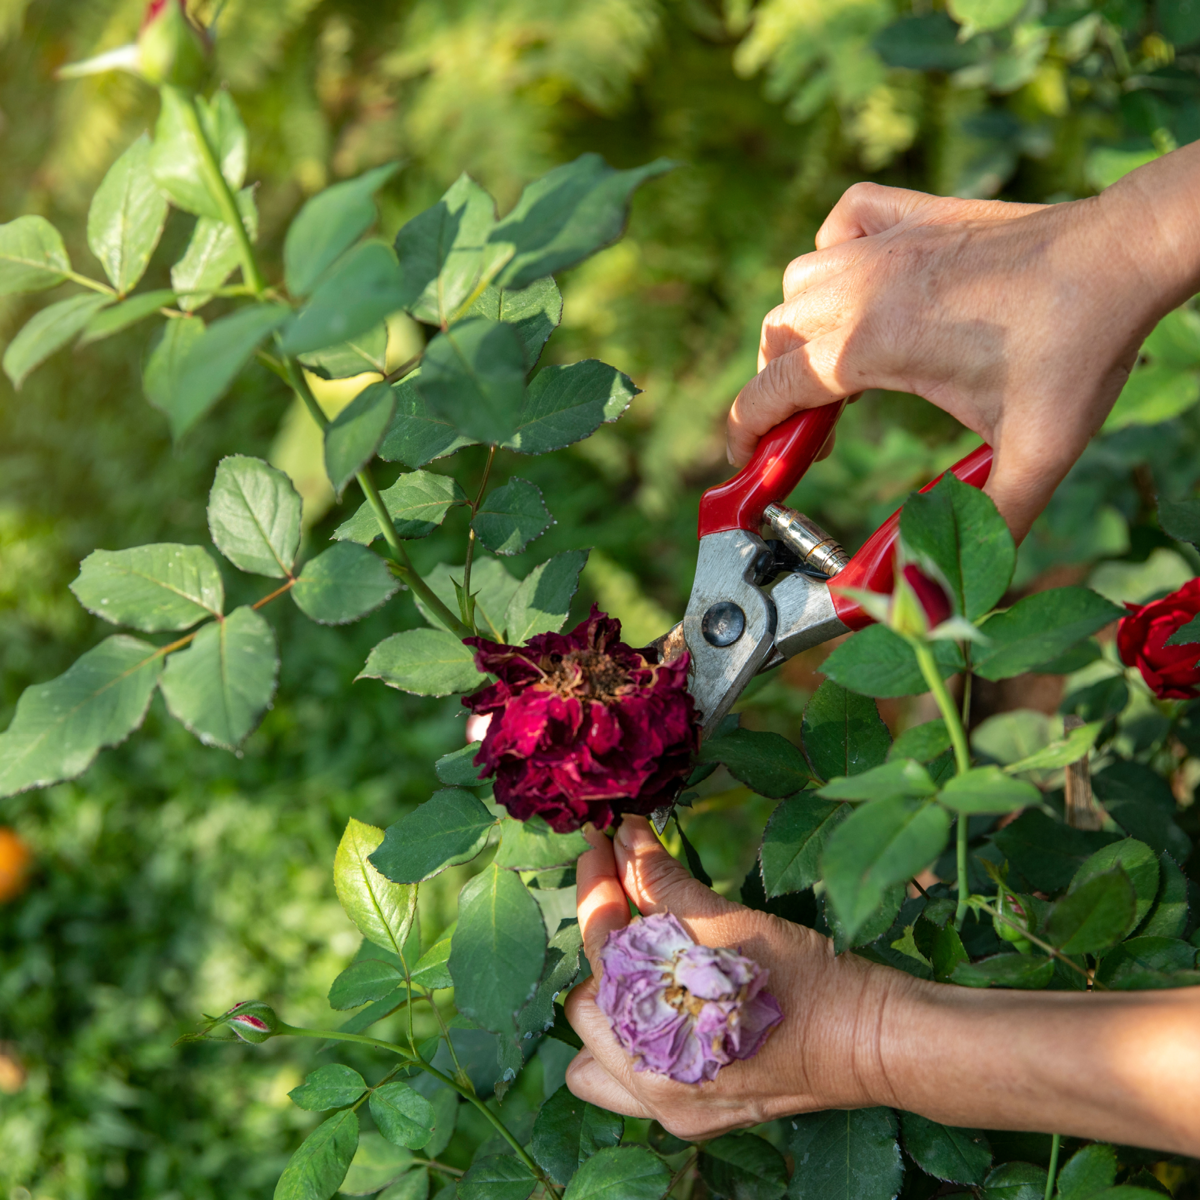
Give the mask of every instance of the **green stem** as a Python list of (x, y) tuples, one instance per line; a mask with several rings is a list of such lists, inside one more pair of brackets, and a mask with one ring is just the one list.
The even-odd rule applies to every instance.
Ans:
[(352, 1042), (384, 1050), (401, 1058), (405, 1065), (418, 1068), (445, 1084), (474, 1106), (506, 1141), (524, 1164), (556, 1199), (560, 1195), (551, 1182), (495, 1113), (474, 1093), (418, 1057), (412, 1057), (400, 1046), (364, 1035), (334, 1031), (305, 1029), (280, 1022), (278, 1032), (286, 1035)]
[(173, 89), (180, 101), (184, 119), (199, 148), (204, 181), (217, 202), (225, 222), (233, 229), (238, 248), (244, 281), (256, 297), (260, 296), (267, 287), (258, 267), (254, 252), (233, 192), (222, 172), (213, 146), (209, 141), (201, 120), (194, 96), (180, 89)]
[[(409, 559), (368, 467), (364, 468), (355, 476), (374, 513), (388, 548), (388, 555), (395, 567), (398, 575), (446, 624), (459, 638), (473, 636), (474, 631), (467, 627), (435, 594), (417, 572)], [(293, 356), (287, 356), (280, 362), (264, 352), (259, 359), (277, 374), (277, 365), (283, 368), (283, 376), (298, 396), (320, 429), (324, 431), (330, 423), (314, 396), (299, 364)]]
[[(911, 641), (919, 666), (947, 726), (955, 753), (958, 775), (965, 774), (970, 768), (970, 754), (964, 727), (957, 708), (944, 682), (929, 644), (916, 639)], [(961, 929), (968, 908), (969, 884), (967, 871), (969, 824), (967, 815), (960, 813), (957, 818), (956, 862), (958, 899), (955, 918), (957, 927)]]
[(489, 446), (488, 454), (480, 485), (475, 499), (471, 506), (471, 522), (469, 529), (462, 587), (463, 591), (460, 607), (464, 622), (474, 628), (474, 605), (471, 600), (470, 583), (476, 537), (473, 523), (483, 499), (489, 479), (497, 447), (493, 444)]
[(70, 270), (60, 272), (69, 280), (97, 292), (114, 296), (119, 295), (115, 289), (104, 283)]
[(1043, 1200), (1051, 1200), (1056, 1180), (1061, 1139), (1061, 1135), (1056, 1133), (1052, 1136), (1051, 1154), (1046, 1187)]
[(1108, 990), (1105, 985), (1091, 979), (1086, 971), (1055, 947), (1037, 936), (1005, 914), (995, 909), (978, 897), (974, 897), (972, 903), (982, 911), (1019, 932), (1021, 936), (1044, 951), (1051, 957), (1059, 961), (1080, 975), (1090, 984), (1100, 990)]

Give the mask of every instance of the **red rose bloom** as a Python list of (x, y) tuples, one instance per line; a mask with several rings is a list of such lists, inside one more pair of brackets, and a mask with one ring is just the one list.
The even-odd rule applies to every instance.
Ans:
[(1160, 699), (1191, 699), (1200, 694), (1196, 687), (1200, 684), (1200, 645), (1167, 646), (1165, 641), (1200, 612), (1200, 579), (1192, 579), (1170, 595), (1142, 606), (1126, 604), (1131, 613), (1118, 623), (1117, 646), (1122, 661), (1129, 666), (1137, 666), (1146, 682)]
[(901, 568), (903, 577), (913, 591), (922, 609), (929, 628), (934, 629), (950, 618), (953, 612), (950, 598), (944, 587), (912, 563), (908, 563)]
[(499, 677), (496, 683), (462, 701), (474, 714), (493, 714), (475, 763), (494, 776), (496, 798), (516, 820), (539, 814), (558, 833), (573, 831), (588, 821), (603, 829), (621, 812), (647, 814), (671, 800), (680, 781), (688, 775), (698, 744), (698, 718), (687, 684), (688, 655), (657, 666), (620, 641), (620, 623), (593, 608), (589, 617), (569, 634), (546, 633), (533, 638), (523, 647), (506, 646), (475, 637), (463, 640), (475, 648), (477, 669)]

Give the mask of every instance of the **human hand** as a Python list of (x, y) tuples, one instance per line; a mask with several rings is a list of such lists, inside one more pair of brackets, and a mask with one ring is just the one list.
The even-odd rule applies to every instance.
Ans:
[[(693, 1142), (788, 1114), (893, 1102), (880, 1066), (876, 1036), (886, 1001), (908, 985), (908, 977), (848, 954), (835, 957), (832, 942), (808, 928), (729, 902), (695, 880), (667, 853), (644, 818), (625, 815), (613, 841), (588, 827), (589, 850), (577, 864), (577, 902), (585, 949), (595, 975), (574, 989), (566, 1001), (567, 1017), (586, 1045), (568, 1067), (567, 1082), (574, 1095), (616, 1113), (657, 1119), (670, 1133)], [(643, 915), (671, 911), (700, 944), (738, 948), (771, 972), (766, 988), (780, 1001), (784, 1018), (755, 1057), (724, 1066), (713, 1081), (697, 1085), (677, 1083), (662, 1075), (636, 1071), (595, 1002), (602, 947), (609, 932), (629, 923), (629, 899)]]
[(993, 446), (996, 455), (987, 490), (1019, 541), (1111, 409), (1135, 361), (1141, 342), (1159, 317), (1191, 293), (1187, 286), (1148, 257), (1130, 221), (1154, 225), (1127, 211), (1137, 184), (1123, 182), (1110, 195), (1050, 206), (943, 198), (866, 183), (848, 189), (815, 238), (817, 249), (792, 261), (784, 277), (784, 302), (763, 321), (758, 374), (741, 390), (728, 419), (730, 462), (744, 464), (761, 436), (792, 413), (874, 387), (917, 393), (942, 408)]

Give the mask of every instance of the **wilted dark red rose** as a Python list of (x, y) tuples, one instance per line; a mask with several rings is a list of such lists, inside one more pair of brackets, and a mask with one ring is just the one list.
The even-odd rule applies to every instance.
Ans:
[(589, 820), (602, 829), (623, 811), (646, 815), (672, 798), (680, 781), (688, 775), (698, 744), (698, 716), (686, 687), (688, 655), (662, 665), (650, 663), (638, 652), (620, 641), (620, 623), (593, 606), (590, 617), (568, 634), (547, 633), (534, 637), (523, 647), (506, 646), (479, 638), (464, 639), (475, 651), (477, 669), (497, 676), (497, 682), (462, 701), (474, 714), (493, 714), (475, 763), (494, 775), (496, 799), (517, 820), (539, 814), (558, 833), (575, 830)]
[(1200, 644), (1169, 646), (1165, 644), (1175, 631), (1192, 620), (1200, 611), (1200, 579), (1193, 579), (1166, 597), (1142, 606), (1127, 604), (1130, 613), (1118, 624), (1117, 643), (1121, 659), (1126, 665), (1137, 666), (1148, 685), (1159, 698), (1190, 699), (1200, 695)]

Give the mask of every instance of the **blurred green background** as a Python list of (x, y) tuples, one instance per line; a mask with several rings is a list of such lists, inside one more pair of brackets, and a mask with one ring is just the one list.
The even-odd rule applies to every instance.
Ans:
[[(959, 40), (959, 28), (933, 0), (306, 0), (229, 0), (219, 17), (218, 68), (249, 124), (266, 263), (277, 266), (281, 229), (310, 191), (395, 157), (404, 167), (381, 196), (382, 227), (389, 235), (467, 169), (508, 207), (530, 177), (590, 149), (624, 168), (665, 153), (683, 165), (638, 194), (627, 239), (561, 279), (566, 314), (547, 361), (597, 356), (630, 373), (644, 390), (625, 419), (570, 450), (544, 459), (499, 461), (542, 486), (558, 523), (515, 568), (567, 547), (594, 546), (578, 606), (597, 600), (624, 620), (631, 643), (650, 639), (679, 615), (692, 578), (698, 492), (724, 476), (722, 413), (754, 369), (759, 322), (780, 297), (780, 275), (848, 185), (863, 178), (945, 194), (1054, 202), (1091, 194), (1129, 169), (1200, 135), (1200, 6), (1190, 0), (1031, 0), (1003, 29)], [(0, 815), (34, 851), (29, 889), (0, 907), (0, 1195), (13, 1200), (118, 1197), (193, 1200), (264, 1197), (313, 1116), (285, 1096), (315, 1062), (316, 1046), (171, 1045), (199, 1016), (252, 996), (279, 1003), (294, 1024), (334, 1024), (324, 991), (359, 945), (332, 892), (332, 853), (348, 816), (387, 826), (432, 791), (432, 761), (464, 740), (459, 701), (423, 701), (353, 678), (374, 642), (419, 620), (407, 595), (356, 627), (319, 629), (290, 609), (267, 609), (284, 646), (280, 695), (241, 758), (203, 747), (155, 706), (143, 732), (76, 781), (6, 801)], [(0, 381), (0, 728), (26, 685), (55, 676), (105, 633), (65, 589), (86, 553), (156, 541), (206, 542), (204, 504), (216, 460), (232, 451), (268, 456), (293, 473), (306, 495), (309, 536), (323, 543), (331, 527), (312, 427), (274, 378), (256, 367), (178, 449), (139, 387), (145, 337), (135, 334), (58, 356), (17, 395)], [(1200, 472), (1200, 317), (1182, 312), (1154, 336), (1115, 417), (1062, 487), (1022, 551), (1018, 585), (1089, 578), (1114, 598), (1140, 599), (1193, 573), (1154, 521), (1154, 494), (1189, 495)], [(62, 228), (75, 261), (89, 262), (82, 228), (91, 191), (117, 153), (154, 120), (154, 93), (127, 75), (56, 84), (56, 67), (130, 40), (144, 0), (0, 0), (0, 221), (40, 211)], [(952, 420), (913, 396), (869, 395), (842, 418), (835, 455), (809, 473), (793, 500), (854, 548), (901, 497), (975, 444)], [(771, 807), (741, 792), (711, 796), (687, 824), (722, 889), (737, 894)], [(749, 721), (794, 735), (816, 662), (798, 662), (749, 701)], [(459, 873), (448, 873), (421, 900), (426, 942), (450, 921)], [(162, 287), (192, 220), (174, 212), (146, 283)], [(461, 514), (414, 551), (418, 565), (461, 556)], [(0, 302), (0, 342), (34, 307), (20, 296)], [(480, 468), (469, 451), (434, 466), (468, 479)], [(995, 694), (980, 715), (1013, 702)]]

